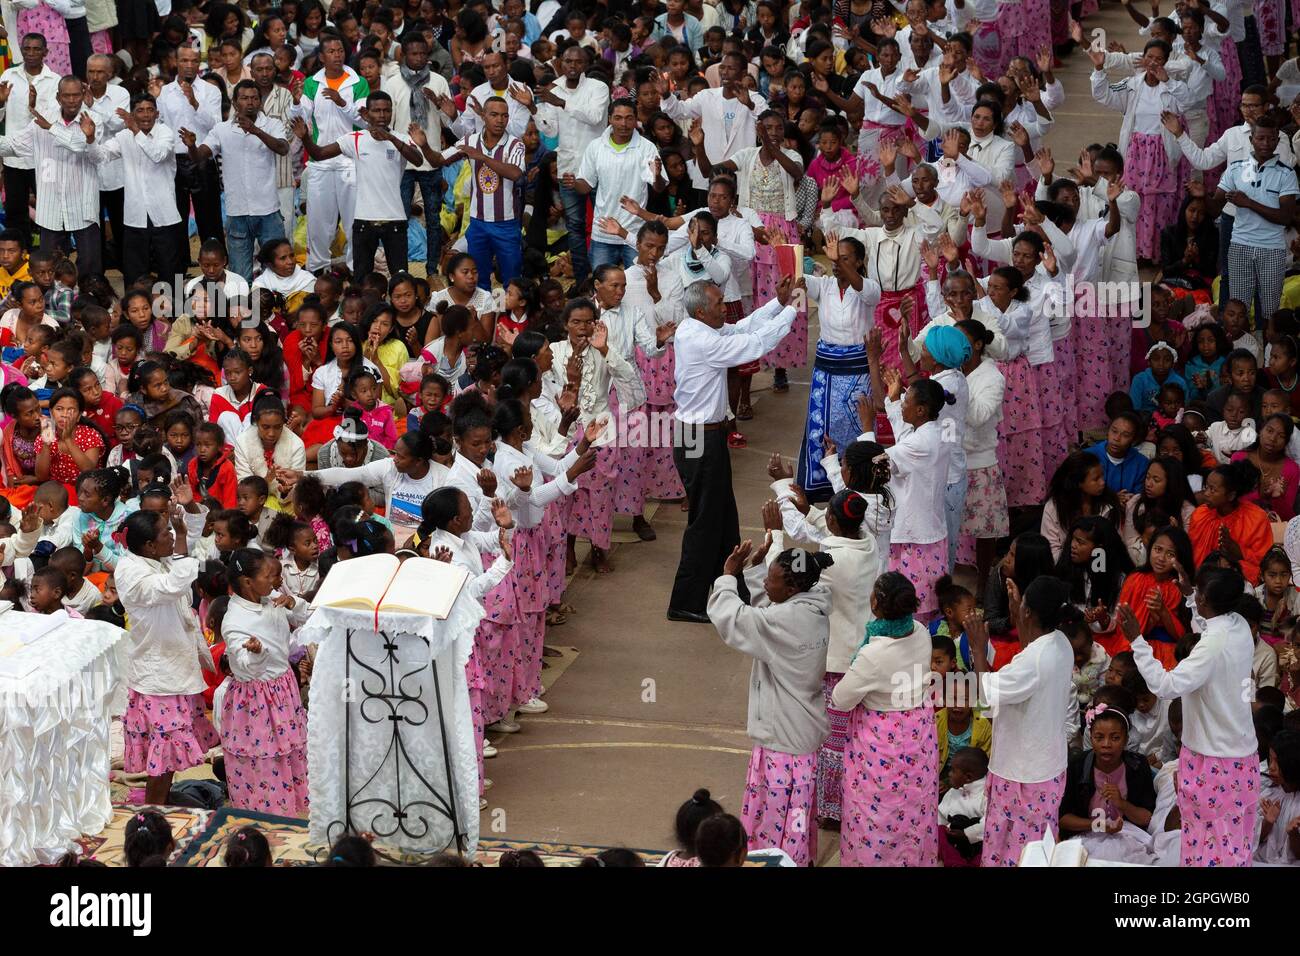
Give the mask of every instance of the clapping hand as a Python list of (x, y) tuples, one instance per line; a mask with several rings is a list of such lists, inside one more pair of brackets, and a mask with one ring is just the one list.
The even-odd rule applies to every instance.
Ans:
[(723, 573), (726, 575), (737, 576), (742, 573), (745, 563), (753, 550), (753, 543), (751, 539), (746, 539), (736, 546), (724, 562)]
[(498, 498), (494, 498), (491, 503), (492, 514), (497, 527), (503, 530), (508, 530), (514, 526), (513, 516), (509, 507), (504, 501)]
[(794, 473), (792, 467), (785, 464), (783, 459), (780, 453), (773, 453), (769, 460), (767, 472), (769, 477), (775, 481), (780, 480), (793, 478)]
[(531, 491), (533, 476), (533, 470), (529, 467), (522, 467), (515, 470), (511, 477), (512, 483), (521, 491), (526, 493)]
[(485, 468), (481, 468), (476, 477), (476, 481), (484, 495), (490, 496), (495, 494), (497, 486), (497, 480), (495, 474), (489, 469)]
[(255, 637), (250, 637), (244, 644), (244, 649), (253, 654), (261, 654), (263, 651), (263, 646), (259, 639)]

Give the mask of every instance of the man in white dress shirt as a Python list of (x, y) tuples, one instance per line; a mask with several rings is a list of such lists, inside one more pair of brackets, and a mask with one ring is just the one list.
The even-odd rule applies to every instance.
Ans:
[[(113, 58), (97, 53), (87, 61), (87, 86), (85, 104), (96, 124), (98, 137), (101, 142), (107, 142), (125, 127), (118, 112), (131, 109), (130, 94), (123, 86), (109, 84), (114, 75)], [(122, 159), (117, 159), (99, 164), (101, 206), (105, 209), (112, 231), (112, 243), (104, 241), (104, 258), (106, 268), (121, 268), (124, 230), (123, 208), (124, 200), (124, 175)]]
[[(202, 141), (222, 119), (220, 91), (212, 84), (198, 79), (200, 56), (197, 50), (181, 47), (177, 52), (177, 77), (164, 86), (159, 79), (150, 84), (150, 91), (156, 98), (161, 121), (171, 130), (189, 129)], [(215, 164), (197, 166), (193, 163), (183, 142), (178, 137), (175, 142), (176, 162), (175, 194), (177, 207), (183, 221), (187, 222), (192, 202), (197, 230), (201, 242), (213, 238), (225, 241), (221, 217), (221, 183)], [(189, 266), (187, 252), (181, 264)]]
[(216, 125), (200, 143), (195, 132), (185, 128), (179, 129), (179, 137), (186, 146), (190, 161), (200, 167), (221, 156), (226, 195), (226, 227), (230, 268), (246, 279), (252, 280), (254, 247), (285, 237), (276, 182), (277, 158), (289, 152), (288, 133), (279, 120), (269, 117), (261, 111), (261, 94), (253, 80), (243, 80), (236, 84), (232, 95), (233, 107), (231, 118)]
[(69, 238), (76, 243), (78, 272), (82, 276), (102, 272), (98, 171), (88, 150), (95, 137), (95, 125), (88, 113), (83, 112), (84, 86), (80, 79), (70, 75), (59, 82), (57, 98), (60, 113), (50, 122), (36, 109), (29, 124), (15, 136), (0, 138), (0, 156), (15, 156), (30, 160), (38, 173), (36, 223), (40, 230), (40, 251), (70, 253)]
[(669, 95), (665, 80), (661, 92), (663, 111), (675, 120), (700, 118), (705, 134), (704, 148), (711, 164), (718, 165), (731, 158), (735, 153), (756, 143), (756, 120), (768, 107), (767, 101), (756, 93), (752, 93), (742, 84), (748, 65), (744, 56), (737, 53), (725, 54), (719, 70), (720, 88), (701, 91), (684, 103), (674, 95)]
[(726, 325), (722, 294), (712, 282), (700, 281), (687, 286), (682, 295), (682, 307), (686, 317), (675, 331), (675, 416), (679, 426), (673, 456), (690, 501), (688, 524), (683, 534), (681, 555), (667, 614), (670, 621), (709, 623), (706, 609), (710, 586), (722, 570), (723, 562), (740, 541), (739, 522), (732, 485), (730, 453), (726, 440), (729, 411), (727, 383), (727, 370), (758, 359), (776, 347), (790, 330), (797, 312), (789, 303), (795, 286), (791, 276), (782, 276), (775, 299), (760, 307), (753, 315), (734, 325)]
[(563, 79), (539, 90), (536, 97), (540, 105), (536, 117), (538, 128), (544, 135), (558, 137), (557, 172), (561, 180), (560, 197), (563, 205), (574, 277), (579, 284), (585, 280), (591, 268), (587, 247), (587, 196), (566, 184), (566, 177), (576, 176), (587, 146), (599, 138), (605, 128), (610, 99), (610, 88), (597, 78), (582, 76), (589, 64), (588, 54), (579, 46), (572, 46), (559, 58)]
[[(22, 37), (21, 46), (22, 63), (9, 68), (0, 75), (0, 118), (4, 119), (6, 136), (14, 138), (32, 121), (30, 90), (36, 90), (36, 107), (47, 115), (53, 115), (57, 109), (56, 95), (60, 76), (44, 63), (47, 52), (46, 38), (34, 33)], [(32, 159), (13, 156), (5, 159), (3, 172), (5, 221), (7, 227), (30, 231), (29, 200), (36, 187), (36, 175)]]
[(175, 198), (175, 133), (159, 121), (155, 97), (142, 92), (132, 100), (130, 113), (123, 109), (115, 117), (120, 128), (113, 134), (101, 134), (99, 142), (90, 146), (90, 153), (102, 169), (115, 162), (120, 166), (124, 185), (123, 232), (120, 238), (123, 259), (122, 270), (125, 284), (129, 285), (154, 269), (160, 280), (169, 282), (183, 272), (180, 261), (185, 239)]
[(515, 138), (522, 138), (533, 112), (536, 108), (532, 93), (526, 86), (511, 79), (504, 56), (499, 53), (493, 52), (484, 54), (481, 65), (487, 80), (473, 89), (466, 101), (466, 108), (452, 124), (451, 129), (457, 135), (467, 140), (484, 127), (484, 108), (487, 100), (495, 96), (501, 98), (508, 106), (507, 134)]

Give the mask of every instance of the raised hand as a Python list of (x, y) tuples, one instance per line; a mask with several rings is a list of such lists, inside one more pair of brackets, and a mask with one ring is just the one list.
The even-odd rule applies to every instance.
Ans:
[(504, 501), (498, 498), (492, 498), (491, 507), (493, 518), (497, 526), (502, 529), (511, 529), (514, 525), (513, 517), (509, 507)]
[(453, 555), (450, 549), (444, 546), (438, 546), (435, 550), (431, 557), (435, 560), (447, 563), (451, 563)]
[(529, 467), (521, 467), (514, 472), (511, 477), (512, 483), (523, 492), (528, 492), (531, 490), (533, 478), (533, 470)]
[(749, 538), (738, 544), (724, 562), (723, 574), (734, 576), (740, 574), (753, 549), (753, 542)]
[(791, 466), (785, 464), (783, 459), (780, 453), (773, 453), (769, 461), (767, 471), (768, 476), (773, 480), (779, 480), (793, 478), (794, 474)]
[(1165, 128), (1176, 137), (1182, 136), (1184, 128), (1180, 119), (1177, 115), (1170, 111), (1163, 111), (1161, 114), (1161, 121)]
[(490, 496), (495, 494), (497, 486), (497, 480), (495, 474), (489, 469), (485, 468), (481, 468), (476, 477), (476, 481), (484, 495)]

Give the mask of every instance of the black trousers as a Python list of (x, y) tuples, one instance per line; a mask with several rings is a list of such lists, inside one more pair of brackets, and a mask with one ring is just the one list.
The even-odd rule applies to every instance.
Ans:
[(4, 207), (6, 227), (23, 230), (25, 234), (30, 232), (32, 225), (29, 213), (29, 203), (35, 191), (35, 169), (17, 169), (6, 166), (3, 169), (3, 181), (5, 190)]
[[(176, 193), (177, 207), (184, 223), (188, 222), (189, 210), (192, 201), (200, 243), (214, 238), (224, 242), (225, 238), (221, 212), (221, 186), (216, 164), (211, 161), (196, 165), (186, 156), (178, 154), (176, 158)], [(190, 261), (187, 253), (184, 263), (187, 267)]]
[(69, 38), (69, 47), (70, 61), (72, 73), (85, 81), (87, 60), (92, 54), (91, 38), (86, 18), (82, 18), (65, 20), (67, 30)]
[(52, 230), (41, 227), (39, 249), (43, 252), (57, 251), (67, 255), (72, 251), (72, 244), (75, 240), (78, 274), (82, 278), (92, 274), (102, 274), (101, 239), (100, 227), (98, 223), (94, 223), (76, 231)]
[(105, 212), (111, 232), (111, 241), (106, 237), (104, 241), (104, 263), (106, 268), (121, 268), (124, 233), (124, 188), (100, 192), (101, 207)]
[[(683, 534), (681, 554), (669, 606), (674, 610), (704, 613), (712, 583), (721, 574), (725, 560), (740, 541), (739, 522), (732, 484), (731, 463), (725, 428), (704, 429), (681, 426), (686, 433), (675, 441), (674, 460), (685, 488), (689, 504), (688, 524)], [(743, 601), (749, 598), (742, 580), (739, 590)]]
[(406, 221), (374, 221), (355, 219), (353, 223), (351, 240), (355, 277), (359, 280), (373, 271), (376, 250), (382, 245), (387, 262), (388, 271), (390, 276), (406, 270), (408, 263), (408, 234)]
[(186, 237), (186, 231), (181, 223), (167, 226), (125, 227), (121, 244), (123, 281), (127, 286), (152, 271), (161, 282), (174, 283), (178, 274), (183, 274), (182, 255), (188, 255), (188, 244), (183, 241)]

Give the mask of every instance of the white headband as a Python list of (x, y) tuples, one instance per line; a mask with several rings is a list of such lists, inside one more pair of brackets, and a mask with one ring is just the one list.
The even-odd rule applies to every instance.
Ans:
[[(333, 430), (333, 437), (344, 442), (355, 442), (368, 439), (368, 430), (365, 423), (352, 419), (345, 419)], [(359, 432), (354, 430), (360, 428)]]
[(1178, 356), (1177, 351), (1168, 343), (1164, 341), (1159, 341), (1152, 345), (1146, 354), (1148, 361), (1156, 351), (1162, 349), (1169, 351), (1176, 361)]

